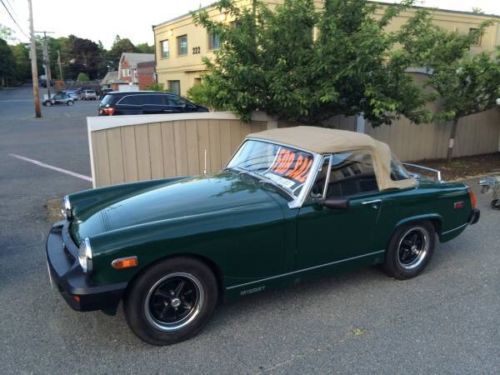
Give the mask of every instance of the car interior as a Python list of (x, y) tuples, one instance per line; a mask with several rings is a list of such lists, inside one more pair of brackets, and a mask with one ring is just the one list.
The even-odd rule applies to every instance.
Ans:
[[(344, 153), (331, 154), (332, 162), (330, 176), (327, 189), (326, 198), (339, 197), (346, 197), (361, 194), (373, 193), (379, 191), (373, 166), (371, 155), (360, 152), (348, 152)], [(323, 166), (316, 179), (311, 192), (312, 197), (317, 198), (322, 196), (329, 162), (326, 158)]]

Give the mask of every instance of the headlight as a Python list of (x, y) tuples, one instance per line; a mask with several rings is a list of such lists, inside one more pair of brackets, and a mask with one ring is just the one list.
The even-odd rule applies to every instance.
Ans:
[(62, 212), (66, 219), (71, 219), (72, 217), (72, 209), (70, 201), (68, 196), (66, 194), (63, 199), (63, 205)]
[(89, 238), (85, 238), (81, 243), (79, 248), (78, 257), (79, 262), (82, 268), (84, 273), (88, 273), (92, 271), (92, 252)]

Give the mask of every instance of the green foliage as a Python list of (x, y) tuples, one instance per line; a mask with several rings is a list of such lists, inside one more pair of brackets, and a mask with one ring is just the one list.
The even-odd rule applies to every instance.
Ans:
[(155, 52), (154, 49), (154, 45), (149, 45), (146, 43), (142, 43), (135, 46), (135, 52), (140, 53), (145, 53), (152, 54)]
[(496, 105), (496, 99), (500, 97), (500, 62), (493, 59), (488, 53), (483, 53), (473, 56), (468, 55), (454, 63), (436, 70), (430, 79), (430, 85), (440, 94), (442, 105), (442, 110), (436, 116), (436, 120), (447, 120), (458, 121), (459, 118), (484, 111)]
[(87, 74), (82, 72), (80, 72), (77, 77), (77, 81), (80, 82), (88, 82), (90, 80)]
[(187, 98), (191, 101), (197, 104), (201, 105), (210, 106), (211, 101), (210, 98), (211, 97), (210, 88), (204, 80), (201, 83), (193, 85), (187, 92)]
[(374, 16), (377, 6), (364, 0), (326, 0), (324, 11), (316, 12), (313, 0), (285, 0), (284, 4), (271, 11), (259, 1), (253, 0), (252, 6), (240, 9), (232, 1), (224, 0), (217, 4), (218, 8), (235, 21), (231, 24), (213, 21), (205, 10), (194, 14), (195, 21), (211, 31), (219, 34), (223, 42), (221, 48), (216, 52), (214, 61), (204, 60), (209, 71), (204, 80), (204, 87), (195, 89), (208, 100), (211, 107), (233, 111), (245, 120), (249, 119), (252, 111), (261, 110), (282, 119), (314, 124), (337, 114), (350, 115), (361, 113), (375, 125), (389, 124), (402, 113), (417, 123), (427, 120), (429, 115), (424, 106), (427, 98), (405, 71), (412, 63), (408, 56), (395, 48), (399, 41), (398, 34), (387, 32), (384, 27), (409, 3), (398, 6), (388, 6), (381, 19)]
[(31, 79), (31, 65), (29, 57), (29, 50), (27, 46), (21, 43), (10, 47), (14, 58), (15, 72), (15, 78), (17, 82), (21, 83)]
[(15, 82), (15, 61), (14, 56), (10, 48), (7, 43), (4, 39), (0, 39), (0, 87), (9, 85)]
[[(494, 21), (485, 21), (475, 30), (468, 34), (461, 34), (444, 30), (433, 24), (429, 11), (419, 11), (402, 30), (400, 39), (404, 52), (409, 56), (420, 66), (424, 66), (428, 69), (429, 75), (426, 85), (438, 95), (440, 110), (432, 116), (436, 122), (448, 121), (452, 122), (450, 138), (454, 139), (457, 129), (457, 125), (460, 118), (486, 110), (494, 106), (497, 98), (500, 97), (500, 56), (492, 56), (486, 53), (474, 55), (470, 52), (471, 47), (480, 39), (486, 28), (492, 25)], [(451, 159), (454, 142), (450, 142), (450, 147), (448, 151), (448, 159)]]
[(136, 48), (132, 42), (127, 38), (121, 38), (117, 35), (113, 44), (111, 48), (107, 54), (107, 58), (109, 62), (114, 69), (118, 69), (118, 64), (122, 53), (127, 52), (136, 52)]
[(12, 39), (13, 31), (13, 30), (8, 27), (5, 26), (0, 24), (0, 39), (7, 41)]
[(154, 83), (146, 87), (147, 90), (155, 91), (160, 92), (164, 92), (164, 84), (160, 83)]

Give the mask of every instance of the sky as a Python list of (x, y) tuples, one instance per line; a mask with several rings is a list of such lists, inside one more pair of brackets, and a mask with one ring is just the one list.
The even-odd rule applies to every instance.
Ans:
[[(33, 4), (35, 31), (50, 31), (52, 37), (66, 36), (71, 34), (90, 39), (96, 42), (100, 40), (106, 48), (110, 48), (117, 34), (122, 38), (128, 38), (135, 44), (144, 43), (153, 44), (152, 26), (197, 9), (201, 6), (210, 5), (215, 0), (32, 0)], [(13, 30), (15, 39), (12, 43), (20, 41), (27, 42), (28, 38), (25, 34), (29, 34), (28, 13), (28, 0), (0, 0), (0, 25), (7, 26)], [(417, 5), (464, 11), (471, 11), (473, 7), (478, 7), (486, 13), (500, 15), (500, 0), (419, 0)], [(7, 14), (2, 2), (6, 5), (19, 25), (19, 28)]]

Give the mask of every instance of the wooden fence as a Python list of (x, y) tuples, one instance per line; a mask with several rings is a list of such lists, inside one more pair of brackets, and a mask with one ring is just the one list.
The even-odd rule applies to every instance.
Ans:
[[(230, 113), (224, 112), (135, 116), (97, 117), (88, 117), (88, 132), (93, 182), (94, 186), (103, 186), (133, 181), (184, 175), (193, 175), (217, 171), (224, 167), (237, 147), (247, 134), (279, 126), (276, 122), (264, 114), (256, 114), (250, 123), (243, 123)], [(368, 122), (365, 127), (365, 132), (373, 137), (389, 144), (394, 153), (403, 161), (442, 158), (446, 156), (450, 128), (450, 124), (412, 124), (405, 117), (390, 125), (373, 128)], [(489, 111), (466, 117), (460, 121), (457, 134), (454, 156), (462, 156), (496, 152), (500, 150), (500, 109), (495, 108)], [(342, 129), (356, 131), (357, 127), (356, 117), (331, 119), (329, 126)], [(280, 123), (279, 127), (297, 125)]]
[[(415, 161), (427, 159), (437, 159), (446, 157), (451, 128), (451, 124), (441, 123), (432, 123), (416, 125), (412, 123), (406, 118), (402, 117), (391, 125), (384, 125), (374, 128), (367, 122), (365, 126), (365, 133), (389, 145), (394, 153), (403, 161)], [(491, 153), (500, 151), (500, 108), (494, 108), (490, 110), (463, 118), (459, 121), (453, 156), (455, 157)], [(339, 129), (357, 131), (356, 117), (348, 117), (338, 116), (327, 122), (328, 126)], [(280, 122), (279, 127), (287, 125)]]
[(247, 134), (275, 127), (277, 123), (263, 114), (256, 114), (250, 123), (243, 123), (232, 114), (224, 112), (177, 114), (138, 116), (101, 117), (89, 117), (87, 121), (93, 183), (94, 187), (110, 185), (126, 182), (186, 175), (194, 175), (217, 171), (224, 167), (238, 146)]

